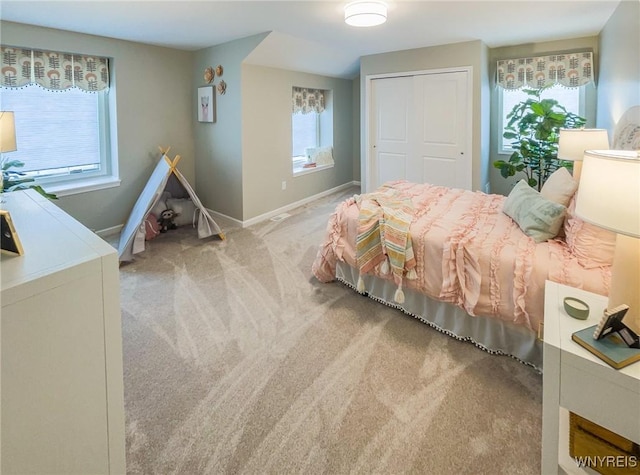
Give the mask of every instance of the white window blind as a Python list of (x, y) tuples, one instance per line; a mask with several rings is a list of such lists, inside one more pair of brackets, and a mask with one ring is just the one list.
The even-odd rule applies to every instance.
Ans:
[(19, 170), (26, 172), (39, 171), (38, 175), (43, 176), (60, 173), (75, 173), (91, 170), (100, 170), (102, 162), (100, 127), (100, 104), (107, 92), (89, 93), (73, 88), (62, 91), (50, 91), (35, 85), (31, 85), (20, 88), (3, 88), (2, 93), (2, 110), (12, 110), (15, 114), (17, 151), (11, 153), (7, 158), (24, 162), (25, 166)]
[(292, 114), (292, 150), (293, 157), (302, 157), (306, 156), (305, 149), (318, 147), (318, 115), (316, 112), (307, 114), (297, 113)]

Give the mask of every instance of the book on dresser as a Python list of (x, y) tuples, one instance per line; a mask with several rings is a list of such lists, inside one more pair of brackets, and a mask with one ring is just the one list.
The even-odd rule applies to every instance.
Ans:
[(599, 325), (594, 325), (572, 333), (572, 340), (579, 344), (614, 368), (620, 369), (640, 360), (640, 349), (636, 348), (631, 348), (615, 333), (610, 334), (603, 338), (598, 340), (594, 339), (594, 332)]

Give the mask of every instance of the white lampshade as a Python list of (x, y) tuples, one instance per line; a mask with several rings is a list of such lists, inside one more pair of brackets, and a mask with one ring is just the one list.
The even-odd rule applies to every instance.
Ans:
[(585, 151), (581, 178), (576, 201), (576, 214), (585, 221), (617, 233), (616, 244), (611, 271), (611, 282), (607, 309), (611, 309), (621, 304), (629, 305), (629, 312), (622, 321), (637, 333), (640, 333), (640, 238), (640, 182), (640, 154), (636, 151), (602, 150)]
[(344, 9), (345, 15), (345, 22), (349, 25), (359, 27), (365, 27), (376, 26), (384, 23), (387, 18), (387, 6), (384, 2), (372, 0), (373, 1), (357, 1), (347, 4)]
[(0, 111), (0, 152), (11, 152), (17, 150), (15, 129), (14, 112), (6, 111)]
[(583, 220), (609, 230), (632, 237), (640, 238), (640, 157), (637, 151), (615, 150), (589, 150), (584, 153), (584, 160), (576, 204), (576, 214)]
[(558, 145), (558, 150), (557, 157), (562, 160), (573, 161), (583, 160), (584, 154), (586, 150), (604, 150), (609, 149), (609, 143), (606, 129), (581, 129), (560, 129)]

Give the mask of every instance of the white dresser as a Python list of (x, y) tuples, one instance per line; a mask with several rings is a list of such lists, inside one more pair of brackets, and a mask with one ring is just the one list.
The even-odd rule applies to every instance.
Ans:
[(0, 194), (0, 209), (9, 210), (24, 251), (24, 256), (1, 255), (0, 268), (1, 294), (0, 363), (1, 367), (0, 384), (1, 402), (0, 461), (2, 475), (17, 473), (125, 474), (125, 438), (121, 322), (119, 290), (118, 261), (116, 250), (48, 200), (32, 190)]

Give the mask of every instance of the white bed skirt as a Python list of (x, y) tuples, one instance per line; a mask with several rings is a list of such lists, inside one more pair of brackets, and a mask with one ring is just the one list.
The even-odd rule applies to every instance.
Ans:
[[(370, 275), (363, 275), (367, 296), (391, 307), (399, 309), (405, 313), (456, 339), (470, 342), (481, 349), (493, 354), (509, 356), (542, 372), (542, 343), (531, 330), (499, 319), (480, 316), (473, 317), (455, 305), (438, 301), (410, 289), (404, 288), (405, 301), (402, 305), (395, 302), (394, 297), (397, 287), (393, 282)], [(336, 268), (336, 279), (355, 290), (359, 275), (358, 271), (345, 263), (338, 261)]]

